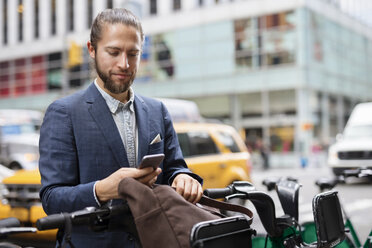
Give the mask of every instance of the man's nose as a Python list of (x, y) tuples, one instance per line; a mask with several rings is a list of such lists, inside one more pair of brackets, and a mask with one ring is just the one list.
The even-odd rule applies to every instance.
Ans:
[(121, 57), (120, 55), (119, 67), (125, 69), (129, 68), (128, 57), (126, 53), (123, 53)]

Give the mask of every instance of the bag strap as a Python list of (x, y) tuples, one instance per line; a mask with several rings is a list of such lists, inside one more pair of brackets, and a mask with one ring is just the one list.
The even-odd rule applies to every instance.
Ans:
[[(249, 218), (248, 222), (251, 224), (253, 219), (253, 213), (249, 209), (242, 206), (225, 202), (219, 201), (216, 200), (211, 198), (204, 195), (202, 195), (202, 196), (198, 203), (206, 206), (222, 210), (229, 211), (237, 212), (242, 213), (248, 216)], [(175, 190), (177, 189), (175, 187), (171, 187)]]
[(250, 224), (252, 223), (253, 215), (253, 214), (249, 209), (239, 205), (231, 204), (226, 202), (218, 201), (203, 195), (199, 202), (200, 204), (215, 208), (221, 209), (227, 211), (232, 211), (242, 213), (246, 215), (250, 218), (249, 223)]

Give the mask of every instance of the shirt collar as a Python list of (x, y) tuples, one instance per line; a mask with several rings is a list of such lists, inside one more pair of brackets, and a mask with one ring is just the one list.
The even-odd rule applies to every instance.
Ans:
[(128, 107), (131, 112), (134, 112), (134, 92), (132, 88), (133, 87), (130, 87), (128, 92), (130, 97), (127, 103), (123, 103), (113, 97), (106, 92), (98, 85), (97, 80), (96, 78), (94, 82), (94, 83), (97, 88), (106, 102), (108, 107), (109, 107), (111, 113), (115, 114), (118, 111), (119, 107), (124, 109)]

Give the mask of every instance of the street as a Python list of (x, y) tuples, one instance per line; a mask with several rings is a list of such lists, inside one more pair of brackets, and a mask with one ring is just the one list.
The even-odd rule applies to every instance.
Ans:
[[(371, 191), (372, 183), (368, 180), (352, 178), (347, 178), (347, 184), (340, 184), (336, 186), (335, 190), (339, 192), (339, 198), (341, 203), (351, 220), (362, 243), (363, 244), (372, 228), (372, 196)], [(326, 167), (310, 168), (277, 168), (264, 171), (260, 169), (253, 169), (252, 178), (255, 187), (260, 190), (267, 191), (265, 187), (262, 184), (262, 180), (269, 177), (282, 177), (289, 176), (297, 178), (299, 183), (302, 185), (299, 196), (299, 223), (312, 220), (313, 216), (312, 209), (312, 198), (320, 191), (315, 184), (316, 179), (323, 177), (332, 177), (331, 171)], [(280, 203), (274, 189), (274, 191), (268, 193), (272, 196), (277, 207), (277, 216), (283, 215), (283, 211), (280, 208)], [(254, 216), (253, 227), (256, 228), (258, 232), (262, 231), (263, 229), (258, 220), (258, 217)], [(253, 211), (254, 207), (248, 204)]]

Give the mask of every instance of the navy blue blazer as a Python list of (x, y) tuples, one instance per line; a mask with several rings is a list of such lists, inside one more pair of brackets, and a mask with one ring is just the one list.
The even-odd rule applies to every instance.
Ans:
[[(107, 105), (104, 99), (93, 82), (87, 89), (55, 101), (47, 109), (40, 132), (40, 155), (39, 166), (42, 187), (40, 191), (40, 195), (44, 211), (48, 214), (77, 211), (89, 206), (98, 207), (93, 194), (93, 186), (95, 182), (108, 176), (122, 167), (128, 167), (127, 155), (118, 130)], [(170, 184), (175, 176), (180, 173), (185, 173), (189, 174), (201, 182), (200, 178), (188, 169), (179, 146), (178, 140), (172, 124), (171, 118), (164, 104), (157, 100), (135, 95), (134, 105), (138, 130), (138, 164), (143, 156), (148, 154), (165, 153), (165, 158), (161, 165), (162, 173), (158, 176), (157, 183), (164, 184)], [(111, 247), (134, 247), (134, 243), (131, 237), (122, 231), (96, 233), (92, 232), (85, 227), (76, 227), (73, 232), (72, 241), (76, 247)], [(162, 140), (154, 144), (149, 144), (159, 133)]]

